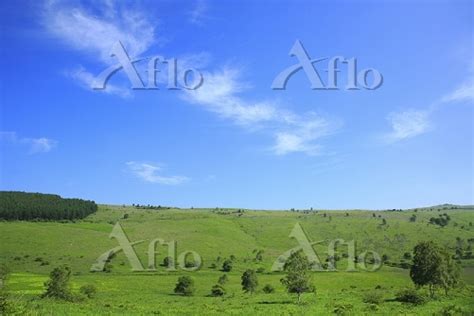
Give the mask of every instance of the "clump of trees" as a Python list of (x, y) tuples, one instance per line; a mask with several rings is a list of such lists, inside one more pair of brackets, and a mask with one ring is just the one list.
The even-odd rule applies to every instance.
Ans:
[(306, 256), (304, 255), (302, 250), (300, 250), (291, 254), (285, 263), (283, 269), (286, 273), (286, 275), (281, 281), (283, 285), (287, 288), (288, 293), (292, 293), (296, 294), (298, 299), (298, 304), (301, 299), (301, 295), (306, 292), (314, 292), (315, 288), (311, 285), (310, 280), (309, 271), (311, 267), (310, 263)]
[(450, 216), (448, 214), (444, 213), (445, 214), (440, 214), (438, 218), (434, 217), (430, 218), (430, 224), (438, 225), (439, 226), (443, 227), (448, 225), (450, 220)]
[(433, 298), (436, 288), (443, 288), (446, 294), (448, 294), (449, 289), (456, 287), (460, 282), (460, 268), (458, 264), (446, 250), (440, 247), (432, 241), (421, 242), (416, 245), (414, 249), (413, 264), (410, 270), (410, 276), (415, 285), (418, 287), (428, 286), (430, 294)]
[(68, 199), (62, 198), (58, 195), (35, 193), (31, 193), (11, 191), (0, 191), (0, 219), (9, 220), (71, 220), (83, 218), (97, 211), (97, 206), (95, 202), (78, 199)]
[(191, 277), (187, 276), (183, 276), (179, 278), (174, 290), (174, 293), (179, 294), (185, 296), (191, 296), (195, 293), (194, 281)]

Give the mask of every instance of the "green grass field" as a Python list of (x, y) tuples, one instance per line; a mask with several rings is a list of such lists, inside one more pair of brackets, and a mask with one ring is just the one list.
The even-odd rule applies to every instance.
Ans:
[[(462, 260), (464, 286), (445, 296), (440, 292), (437, 298), (419, 306), (412, 306), (394, 301), (395, 292), (412, 285), (407, 269), (386, 265), (375, 271), (345, 272), (346, 259), (338, 260), (338, 272), (312, 272), (312, 280), (317, 292), (304, 294), (300, 305), (296, 304), (295, 296), (286, 293), (280, 281), (284, 273), (271, 271), (272, 264), (280, 254), (298, 245), (289, 235), (296, 223), (300, 224), (312, 241), (324, 241), (314, 247), (322, 262), (326, 259), (328, 241), (339, 238), (356, 241), (357, 253), (372, 251), (388, 256), (390, 263), (400, 263), (405, 252), (410, 252), (419, 240), (433, 240), (453, 251), (460, 240), (467, 246), (467, 240), (474, 237), (474, 227), (468, 224), (474, 221), (473, 209), (428, 209), (398, 212), (344, 211), (321, 211), (308, 213), (281, 211), (246, 211), (241, 215), (231, 210), (192, 209), (147, 210), (118, 206), (100, 206), (98, 212), (74, 223), (40, 222), (0, 222), (0, 262), (6, 264), (12, 271), (7, 284), (7, 288), (20, 314), (41, 315), (67, 315), (74, 314), (97, 315), (117, 314), (200, 315), (236, 314), (249, 315), (329, 315), (337, 313), (352, 315), (432, 315), (450, 311), (455, 306), (468, 315), (474, 313), (474, 259)], [(112, 258), (112, 272), (90, 272), (91, 266), (102, 253), (119, 245), (109, 235), (118, 220), (131, 241), (147, 240), (134, 247), (145, 269), (148, 265), (147, 247), (149, 241), (158, 238), (177, 241), (177, 253), (194, 250), (203, 258), (203, 265), (198, 271), (188, 272), (179, 269), (175, 272), (169, 272), (159, 265), (157, 271), (132, 272), (127, 259), (121, 252)], [(75, 292), (83, 284), (94, 284), (99, 290), (96, 298), (73, 303), (39, 298), (50, 271), (61, 264), (68, 264), (73, 270), (72, 287)], [(274, 285), (276, 293), (266, 294), (260, 291), (252, 295), (243, 293), (240, 286), (240, 276), (246, 268), (262, 269), (258, 275), (260, 289), (266, 284)], [(223, 260), (232, 255), (236, 257), (226, 288), (227, 294), (221, 298), (209, 297), (211, 287), (223, 273), (220, 269)], [(191, 297), (176, 296), (172, 290), (180, 275), (191, 275), (196, 281), (196, 294)], [(364, 303), (363, 298), (367, 292), (373, 291), (377, 286), (386, 301), (376, 306)], [(446, 227), (429, 224), (429, 219), (443, 213), (448, 213), (451, 219)], [(157, 247), (156, 261), (160, 264), (167, 253), (165, 247)], [(255, 262), (255, 250), (264, 250), (262, 262)], [(408, 220), (414, 214), (418, 215), (415, 223)], [(342, 254), (345, 248), (341, 246), (337, 251)]]

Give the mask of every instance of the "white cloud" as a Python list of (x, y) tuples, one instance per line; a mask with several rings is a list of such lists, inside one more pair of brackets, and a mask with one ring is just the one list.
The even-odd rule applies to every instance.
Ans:
[(16, 132), (0, 132), (0, 141), (12, 144), (23, 144), (29, 146), (29, 153), (31, 154), (42, 153), (46, 153), (50, 151), (57, 146), (58, 142), (55, 140), (44, 137), (37, 138), (33, 138), (19, 137)]
[(231, 68), (225, 68), (218, 71), (203, 74), (204, 82), (197, 90), (186, 90), (184, 97), (188, 102), (202, 106), (207, 110), (250, 130), (259, 130), (273, 134), (275, 145), (271, 147), (271, 151), (278, 155), (282, 155), (297, 152), (313, 155), (320, 153), (322, 147), (314, 142), (321, 138), (334, 133), (341, 124), (313, 113), (307, 113), (304, 117), (291, 111), (282, 109), (273, 101), (250, 101), (239, 96), (248, 86), (241, 82), (238, 70)]
[(425, 133), (430, 130), (431, 126), (429, 119), (429, 111), (413, 110), (412, 109), (401, 112), (395, 113), (391, 113), (387, 118), (390, 123), (392, 130), (391, 132), (385, 135), (384, 139), (389, 143), (396, 142), (402, 140), (411, 138)]
[(388, 118), (387, 118), (390, 123), (392, 130), (390, 133), (383, 135), (384, 142), (391, 143), (414, 137), (426, 133), (432, 129), (432, 125), (430, 121), (430, 115), (441, 107), (447, 103), (460, 102), (474, 102), (474, 77), (471, 77), (453, 91), (440, 98), (433, 103), (425, 110), (407, 110), (402, 112), (389, 114)]
[(474, 101), (474, 78), (471, 78), (471, 79), (467, 81), (460, 86), (452, 92), (444, 96), (441, 100), (442, 103), (451, 102)]
[(137, 177), (141, 179), (146, 182), (155, 183), (166, 185), (178, 185), (191, 180), (187, 177), (183, 176), (163, 176), (159, 174), (163, 169), (159, 166), (147, 163), (131, 161), (126, 163), (129, 170)]
[(74, 48), (88, 53), (97, 54), (97, 58), (108, 64), (115, 61), (110, 56), (110, 51), (114, 43), (120, 40), (127, 50), (131, 57), (136, 57), (146, 51), (155, 41), (155, 25), (148, 20), (144, 10), (135, 10), (127, 8), (123, 5), (117, 5), (112, 1), (103, 2), (101, 6), (96, 7), (97, 10), (93, 13), (80, 6), (72, 6), (68, 3), (59, 3), (55, 1), (49, 1), (45, 7), (43, 21), (46, 28), (50, 33), (56, 36)]
[(74, 80), (81, 86), (85, 89), (99, 93), (104, 93), (108, 94), (117, 95), (123, 98), (128, 98), (132, 97), (130, 89), (111, 84), (112, 83), (107, 83), (105, 89), (101, 90), (93, 90), (92, 87), (95, 79), (94, 75), (87, 71), (83, 67), (79, 67), (74, 70), (65, 72), (67, 76)]
[(30, 153), (34, 154), (35, 153), (45, 153), (50, 151), (57, 145), (57, 141), (43, 137), (39, 138), (27, 138), (23, 139), (24, 142), (30, 145)]
[(193, 103), (202, 105), (208, 110), (217, 114), (224, 118), (231, 119), (237, 123), (245, 125), (265, 121), (272, 120), (276, 115), (274, 107), (270, 104), (264, 102), (254, 103), (244, 100), (236, 95), (244, 90), (245, 86), (239, 83), (239, 72), (234, 69), (226, 68), (213, 73), (207, 72), (203, 74), (203, 84), (198, 88), (194, 90), (186, 90), (186, 94), (185, 99)]
[(340, 123), (336, 121), (331, 121), (316, 115), (317, 114), (312, 114), (306, 120), (302, 119), (291, 119), (291, 128), (283, 132), (277, 132), (275, 136), (276, 142), (272, 149), (275, 154), (280, 155), (284, 155), (289, 153), (300, 152), (310, 155), (319, 155), (322, 151), (322, 146), (314, 142), (319, 139), (334, 133), (339, 128)]
[(190, 22), (197, 25), (202, 25), (203, 21), (206, 17), (206, 14), (208, 10), (208, 3), (204, 0), (197, 0), (193, 8), (189, 13), (189, 22)]

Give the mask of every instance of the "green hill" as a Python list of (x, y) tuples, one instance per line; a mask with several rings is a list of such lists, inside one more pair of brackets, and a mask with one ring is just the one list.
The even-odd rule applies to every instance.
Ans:
[[(407, 211), (262, 211), (215, 209), (147, 209), (133, 207), (100, 205), (97, 212), (74, 222), (0, 222), (0, 263), (6, 264), (12, 271), (7, 287), (10, 293), (19, 297), (18, 306), (23, 306), (32, 313), (47, 314), (54, 310), (54, 314), (214, 314), (230, 313), (237, 314), (330, 314), (343, 310), (355, 314), (378, 312), (391, 315), (403, 313), (432, 315), (451, 305), (460, 306), (465, 311), (474, 311), (472, 297), (474, 286), (474, 259), (471, 248), (474, 238), (474, 209), (441, 206)], [(328, 244), (333, 239), (355, 240), (356, 255), (374, 251), (386, 260), (385, 264), (374, 272), (364, 271), (361, 264), (357, 265), (358, 272), (347, 272), (347, 246), (337, 247), (337, 271), (312, 272), (312, 279), (318, 293), (303, 295), (304, 305), (294, 305), (294, 297), (286, 293), (280, 282), (283, 272), (272, 272), (271, 267), (280, 255), (298, 245), (297, 241), (289, 236), (298, 222), (311, 242), (320, 242), (313, 247), (322, 263), (326, 264)], [(407, 268), (410, 262), (405, 253), (410, 254), (415, 244), (422, 240), (432, 240), (448, 248), (454, 255), (457, 249), (463, 268), (463, 278), (466, 285), (449, 296), (415, 307), (392, 301), (396, 292), (411, 284)], [(63, 264), (69, 265), (73, 272), (73, 288), (77, 290), (82, 285), (88, 283), (96, 285), (100, 292), (95, 299), (77, 303), (39, 299), (38, 295), (44, 291), (43, 283), (52, 269)], [(168, 254), (166, 246), (157, 246), (156, 271), (148, 271), (149, 261), (148, 251), (149, 241), (159, 238), (166, 242), (175, 241), (177, 257), (187, 251), (194, 251), (202, 257), (202, 267), (195, 272), (187, 272), (179, 268), (173, 273), (159, 265)], [(133, 272), (126, 256), (121, 251), (111, 258), (107, 266), (108, 272), (90, 272), (91, 267), (100, 255), (117, 246), (117, 239), (109, 238), (115, 223), (119, 223), (131, 242), (145, 240), (133, 247), (145, 271)], [(276, 294), (265, 294), (261, 291), (254, 295), (244, 294), (240, 288), (240, 276), (248, 267), (259, 271), (260, 290), (267, 283), (275, 286)], [(225, 298), (209, 297), (211, 287), (223, 273), (220, 269), (225, 258), (235, 257)], [(180, 275), (189, 275), (196, 279), (197, 294), (192, 297), (180, 297), (173, 294), (174, 284)], [(386, 301), (378, 306), (363, 303), (363, 295), (379, 286)], [(430, 223), (430, 218), (449, 218), (445, 226)], [(262, 249), (263, 253), (261, 260), (256, 260), (256, 255)]]

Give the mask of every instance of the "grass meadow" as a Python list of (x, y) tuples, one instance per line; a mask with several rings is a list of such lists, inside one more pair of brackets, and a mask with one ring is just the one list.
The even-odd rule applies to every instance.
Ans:
[[(0, 222), (0, 262), (5, 264), (12, 270), (6, 286), (18, 314), (27, 315), (202, 315), (250, 315), (374, 315), (472, 315), (474, 311), (474, 259), (462, 259), (464, 285), (445, 296), (440, 290), (435, 298), (422, 305), (412, 305), (395, 301), (395, 295), (399, 290), (412, 286), (408, 269), (398, 268), (405, 252), (411, 252), (417, 241), (432, 240), (454, 251), (458, 244), (468, 247), (468, 240), (474, 238), (474, 213), (472, 209), (455, 209), (439, 207), (402, 211), (322, 211), (306, 212), (246, 210), (242, 213), (231, 209), (170, 209), (148, 210), (125, 206), (101, 205), (98, 212), (76, 222)], [(321, 261), (326, 259), (328, 242), (334, 239), (355, 240), (357, 254), (370, 250), (387, 257), (388, 262), (375, 271), (345, 272), (347, 262), (343, 255), (337, 263), (338, 271), (311, 272), (316, 293), (304, 293), (301, 304), (296, 304), (296, 295), (288, 294), (280, 281), (284, 273), (271, 271), (272, 264), (282, 253), (298, 245), (289, 235), (296, 223), (300, 224), (311, 241), (322, 241), (313, 247)], [(108, 237), (118, 221), (130, 241), (146, 240), (133, 247), (145, 269), (149, 259), (147, 253), (148, 242), (156, 238), (177, 242), (177, 255), (186, 251), (196, 251), (202, 258), (202, 267), (197, 271), (168, 271), (158, 264), (156, 271), (133, 272), (127, 259), (122, 252), (111, 259), (111, 272), (90, 272), (91, 266), (102, 253), (118, 245), (116, 240)], [(49, 273), (53, 268), (63, 264), (70, 266), (73, 272), (71, 283), (73, 291), (77, 292), (82, 285), (93, 284), (99, 289), (96, 297), (76, 302), (40, 298)], [(224, 258), (235, 257), (232, 271), (227, 272), (229, 280), (225, 286), (226, 294), (222, 297), (210, 297), (210, 289), (224, 272), (220, 271)], [(242, 293), (239, 276), (248, 268), (258, 270), (259, 290), (254, 294)], [(172, 293), (176, 282), (181, 275), (193, 276), (197, 291), (192, 297), (183, 297)], [(429, 223), (429, 218), (448, 213), (451, 219), (448, 225), (443, 227)], [(373, 291), (380, 292), (384, 300), (378, 304), (364, 303), (364, 296)], [(160, 264), (168, 252), (164, 246), (158, 246), (155, 261)], [(266, 283), (275, 287), (275, 293), (267, 294), (261, 290)], [(264, 250), (262, 261), (255, 260), (255, 252)], [(344, 255), (345, 247), (338, 247), (338, 254)], [(409, 221), (413, 213), (417, 218), (415, 222)]]

